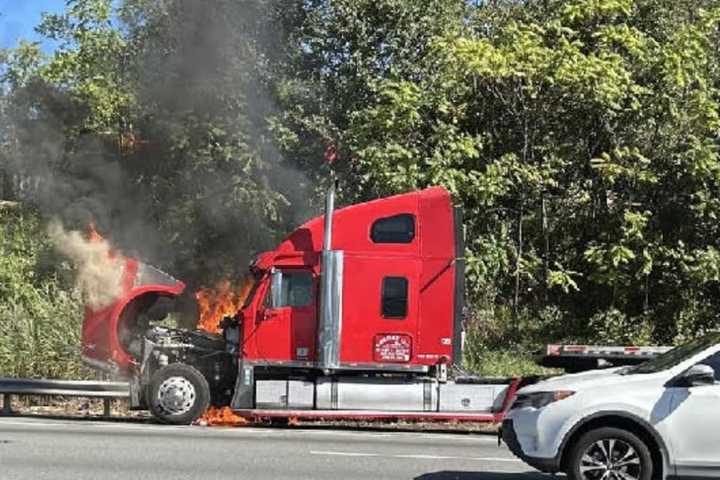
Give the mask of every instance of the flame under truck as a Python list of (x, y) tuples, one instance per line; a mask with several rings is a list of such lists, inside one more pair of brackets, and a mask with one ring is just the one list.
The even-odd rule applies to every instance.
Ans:
[(460, 365), (463, 341), (464, 278), (464, 242), (461, 212), (445, 189), (437, 187), (345, 207), (334, 211), (334, 189), (327, 193), (325, 215), (312, 219), (292, 232), (276, 249), (261, 254), (250, 264), (246, 299), (235, 315), (222, 321), (222, 335), (167, 327), (158, 323), (173, 311), (185, 284), (154, 268), (130, 258), (125, 259), (124, 294), (116, 303), (100, 311), (87, 310), (82, 334), (82, 355), (87, 364), (130, 381), (131, 408), (148, 409), (163, 422), (186, 425), (201, 416), (209, 406), (228, 406), (241, 416), (260, 418), (338, 418), (500, 421), (519, 385), (520, 379), (449, 378), (453, 365)]

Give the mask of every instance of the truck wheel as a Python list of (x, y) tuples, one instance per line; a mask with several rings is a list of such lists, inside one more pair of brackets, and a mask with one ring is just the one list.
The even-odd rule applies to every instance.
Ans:
[(582, 435), (571, 451), (567, 467), (568, 476), (574, 480), (606, 480), (611, 479), (634, 480), (648, 480), (652, 478), (653, 467), (651, 454), (646, 444), (634, 434), (628, 431), (616, 428), (607, 427), (592, 430)]
[(149, 403), (152, 414), (159, 420), (165, 423), (178, 425), (191, 423), (202, 415), (208, 408), (210, 401), (210, 392), (208, 383), (204, 376), (194, 367), (179, 363), (174, 363), (161, 368), (155, 372), (151, 378), (149, 392)]

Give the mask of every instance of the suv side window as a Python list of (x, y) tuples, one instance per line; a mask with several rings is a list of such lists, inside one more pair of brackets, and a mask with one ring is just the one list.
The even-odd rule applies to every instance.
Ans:
[(716, 352), (716, 353), (708, 357), (699, 363), (707, 365), (711, 367), (715, 370), (715, 381), (718, 382), (720, 381), (720, 352)]

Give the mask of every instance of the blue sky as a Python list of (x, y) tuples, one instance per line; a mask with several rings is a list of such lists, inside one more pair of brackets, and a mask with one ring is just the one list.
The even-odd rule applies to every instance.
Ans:
[[(33, 28), (39, 23), (42, 12), (47, 12), (58, 13), (63, 11), (65, 6), (65, 0), (0, 0), (0, 48), (9, 48), (15, 46), (20, 38), (32, 41), (42, 41), (42, 38), (34, 32)], [(42, 46), (44, 50), (48, 51), (52, 50), (53, 46), (52, 42), (43, 42)]]

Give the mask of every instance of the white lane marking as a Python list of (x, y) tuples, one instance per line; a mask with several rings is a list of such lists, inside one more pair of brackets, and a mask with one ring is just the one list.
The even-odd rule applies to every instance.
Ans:
[(353, 452), (331, 451), (319, 451), (311, 450), (310, 455), (340, 456), (353, 457), (377, 457), (403, 459), (447, 460), (466, 460), (492, 462), (499, 462), (522, 463), (520, 459), (497, 457), (474, 457), (452, 456), (417, 454), (385, 454), (373, 453)]
[(337, 456), (356, 457), (378, 457), (382, 455), (375, 453), (348, 452), (344, 452), (322, 451), (311, 451), (310, 454), (315, 455)]
[(520, 459), (499, 457), (468, 457), (448, 456), (413, 454), (409, 454), (405, 455), (393, 455), (394, 458), (417, 459), (446, 460), (468, 460), (483, 461), (521, 463)]

